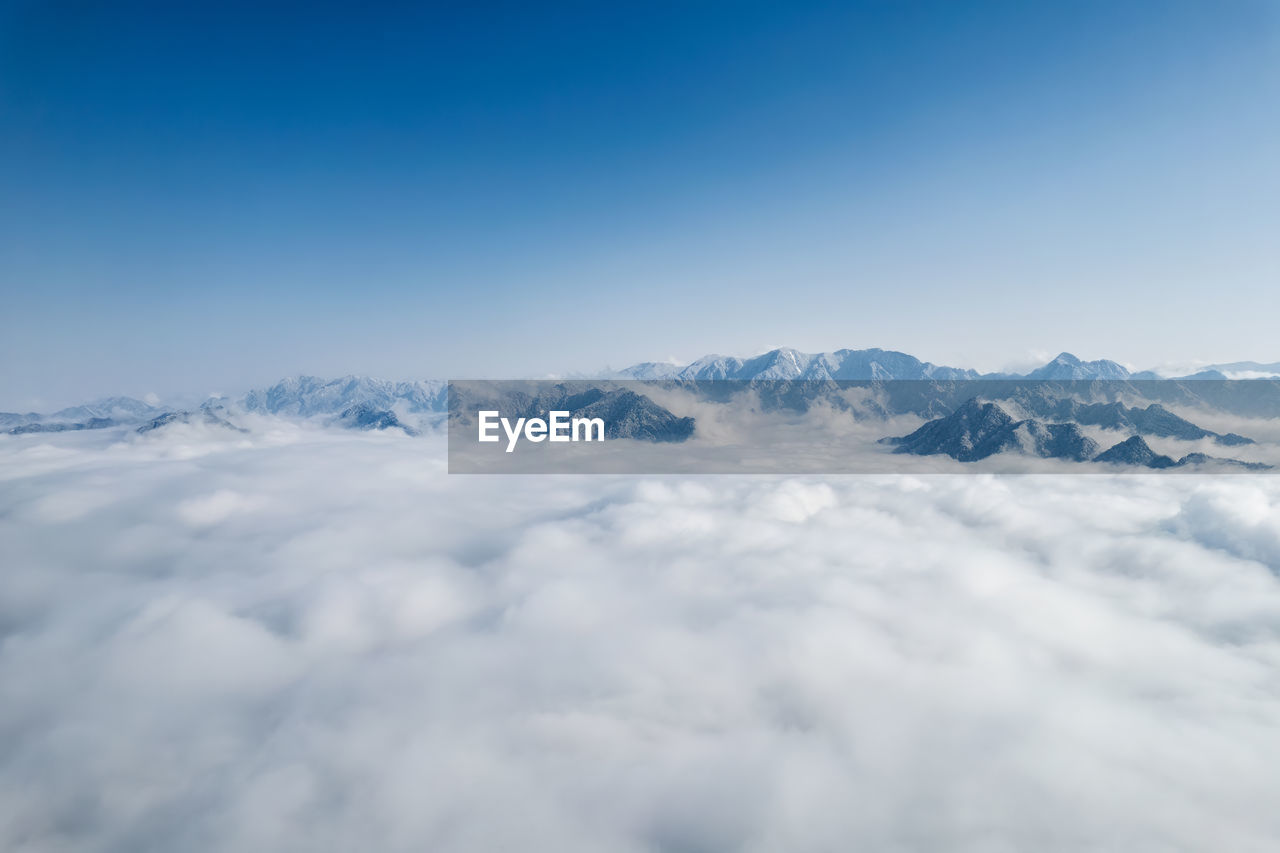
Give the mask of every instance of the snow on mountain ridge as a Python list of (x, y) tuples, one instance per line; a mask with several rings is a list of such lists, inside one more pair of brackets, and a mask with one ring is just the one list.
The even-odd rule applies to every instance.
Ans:
[(1130, 377), (1130, 371), (1119, 363), (1105, 359), (1085, 362), (1068, 352), (1063, 352), (1047, 364), (1026, 374), (1027, 379), (1069, 380), (1098, 379), (1111, 380), (1122, 380)]
[(64, 408), (48, 416), (45, 420), (60, 421), (83, 421), (93, 418), (138, 418), (154, 416), (162, 411), (160, 408), (132, 397), (116, 396), (99, 399), (82, 405)]
[(305, 375), (284, 379), (269, 388), (251, 390), (240, 402), (245, 411), (306, 417), (322, 414), (337, 414), (357, 405), (364, 405), (383, 410), (401, 408), (410, 413), (442, 411), (445, 407), (446, 384), (438, 380), (394, 382), (367, 377), (347, 376), (329, 380)]
[(784, 347), (745, 359), (718, 355), (707, 355), (682, 368), (664, 363), (642, 363), (618, 372), (619, 377), (637, 379), (722, 380), (772, 379), (777, 380), (890, 379), (939, 379), (944, 380), (977, 378), (979, 374), (972, 370), (934, 365), (904, 353), (875, 348), (862, 350), (843, 349), (831, 352), (811, 354)]
[(972, 369), (935, 365), (905, 353), (874, 348), (858, 350), (844, 349), (811, 355), (791, 348), (781, 347), (746, 359), (710, 354), (683, 367), (659, 362), (641, 363), (617, 372), (617, 378), (642, 379), (714, 380), (780, 379), (785, 380), (886, 380), (931, 379), (943, 381), (985, 378), (1017, 378), (1063, 380), (1123, 380), (1131, 377), (1129, 370), (1117, 362), (1105, 359), (1085, 361), (1065, 351), (1048, 363), (1026, 374), (981, 373)]
[[(1123, 365), (1107, 359), (1084, 361), (1066, 352), (1028, 374), (982, 373), (971, 369), (936, 365), (902, 352), (874, 348), (809, 354), (783, 346), (749, 358), (708, 355), (684, 366), (667, 361), (645, 362), (599, 374), (595, 378), (651, 380), (894, 380), (1037, 379), (1056, 380), (1257, 379), (1280, 378), (1280, 363), (1241, 362), (1210, 365), (1191, 375), (1176, 376), (1169, 370), (1132, 373)], [(440, 380), (393, 381), (350, 375), (328, 380), (307, 374), (282, 379), (270, 387), (248, 391), (238, 402), (248, 412), (306, 417), (338, 414), (356, 404), (405, 413), (443, 412), (446, 407), (446, 383)], [(34, 423), (81, 422), (105, 418), (137, 422), (172, 410), (129, 397), (108, 397), (48, 414), (0, 412), (0, 427), (7, 428)]]

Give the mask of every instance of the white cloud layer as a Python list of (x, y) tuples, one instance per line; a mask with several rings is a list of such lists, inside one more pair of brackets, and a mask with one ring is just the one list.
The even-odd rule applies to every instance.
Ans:
[(447, 477), (440, 439), (280, 429), (263, 437), (221, 437), (190, 430), (117, 442), (98, 434), (0, 440), (0, 850), (110, 850), (655, 851), (1275, 851), (1280, 839), (1280, 477), (924, 476), (797, 478)]

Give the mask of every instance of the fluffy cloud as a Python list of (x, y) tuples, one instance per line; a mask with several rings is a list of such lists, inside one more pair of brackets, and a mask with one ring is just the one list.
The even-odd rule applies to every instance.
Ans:
[(13, 437), (0, 449), (0, 848), (7, 850), (621, 850), (1275, 850), (1280, 835), (1273, 794), (1280, 784), (1280, 479), (1141, 476), (666, 477), (447, 477), (439, 440), (280, 428), (245, 438), (188, 431), (119, 441), (107, 436)]

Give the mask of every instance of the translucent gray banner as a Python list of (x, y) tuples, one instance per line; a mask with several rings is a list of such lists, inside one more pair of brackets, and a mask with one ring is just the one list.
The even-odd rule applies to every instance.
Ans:
[(1001, 379), (997, 380), (822, 380), (679, 381), (663, 380), (452, 380), (448, 392), (448, 454), (450, 474), (626, 473), (635, 474), (906, 473), (1256, 474), (1280, 471), (1280, 380), (1224, 380), (1058, 381)]

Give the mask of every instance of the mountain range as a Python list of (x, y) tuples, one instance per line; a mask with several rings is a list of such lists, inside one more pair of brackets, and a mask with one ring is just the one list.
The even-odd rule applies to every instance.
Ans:
[(617, 372), (616, 378), (637, 379), (671, 379), (697, 381), (720, 380), (884, 380), (910, 379), (958, 380), (979, 378), (981, 374), (972, 370), (934, 365), (904, 353), (877, 349), (855, 350), (844, 349), (829, 353), (807, 354), (788, 348), (780, 348), (748, 359), (710, 355), (685, 366), (651, 362), (635, 365)]
[(364, 377), (350, 376), (327, 380), (307, 375), (282, 380), (267, 388), (248, 392), (241, 401), (241, 407), (250, 412), (298, 417), (339, 414), (354, 406), (366, 406), (379, 411), (402, 410), (407, 413), (441, 412), (446, 409), (447, 384), (443, 381), (406, 381), (392, 382)]
[(881, 439), (882, 443), (894, 445), (894, 452), (918, 455), (945, 455), (962, 462), (975, 462), (1007, 451), (1043, 458), (1080, 462), (1089, 461), (1161, 469), (1213, 463), (1253, 470), (1268, 469), (1268, 465), (1193, 453), (1177, 459), (1155, 452), (1140, 435), (1134, 435), (1101, 452), (1098, 442), (1084, 434), (1077, 423), (1048, 423), (1032, 418), (1016, 419), (996, 403), (972, 398), (946, 416), (930, 421), (906, 436)]
[(1149, 370), (1133, 373), (1117, 362), (1105, 359), (1085, 361), (1066, 351), (1026, 374), (996, 372), (982, 373), (972, 369), (935, 365), (901, 352), (873, 348), (858, 350), (843, 349), (825, 353), (809, 354), (789, 348), (780, 348), (746, 359), (714, 355), (706, 356), (686, 365), (661, 362), (647, 362), (607, 373), (610, 378), (678, 380), (953, 380), (976, 379), (1092, 380), (1216, 379), (1280, 377), (1280, 363), (1239, 362), (1206, 366), (1196, 373), (1180, 376), (1167, 376)]
[(1082, 434), (1078, 425), (1071, 423), (1048, 424), (1032, 419), (1017, 420), (995, 403), (971, 399), (945, 417), (928, 422), (907, 436), (883, 439), (883, 443), (896, 445), (894, 452), (921, 455), (943, 454), (962, 462), (978, 461), (1004, 451), (1020, 451), (1039, 457), (1084, 461), (1096, 455), (1099, 449), (1098, 443)]
[[(1027, 374), (981, 373), (971, 369), (936, 365), (901, 352), (873, 348), (812, 354), (781, 347), (748, 359), (710, 355), (686, 365), (651, 362), (634, 365), (599, 378), (677, 381), (772, 380), (791, 382), (926, 380), (941, 387), (978, 380), (1094, 381), (1136, 381), (1164, 378), (1151, 371), (1132, 373), (1120, 363), (1104, 359), (1087, 361), (1065, 352)], [(388, 381), (358, 376), (325, 379), (306, 375), (284, 379), (266, 388), (251, 390), (232, 405), (245, 412), (296, 418), (328, 417), (330, 423), (356, 429), (415, 429), (404, 420), (411, 416), (437, 416), (447, 411), (447, 384), (441, 380)], [(0, 430), (13, 434), (101, 429), (122, 425), (210, 422), (205, 415), (124, 397), (110, 397), (50, 413), (0, 413)], [(1065, 420), (1133, 431), (1141, 434), (1190, 439), (1212, 437), (1221, 444), (1248, 443), (1248, 439), (1231, 434), (1219, 435), (1195, 426), (1158, 405), (1132, 409), (1117, 403), (1080, 403), (1055, 397), (1029, 413), (1040, 419)], [(1280, 363), (1236, 362), (1211, 366), (1178, 380), (1197, 380), (1280, 375)], [(930, 403), (930, 409), (906, 408), (928, 417), (949, 412), (965, 395), (951, 391), (948, 404)], [(791, 398), (803, 404), (805, 389), (790, 389)], [(651, 413), (642, 413), (641, 421), (653, 419)], [(663, 434), (668, 426), (654, 427)]]
[(0, 413), (0, 430), (13, 434), (74, 431), (135, 424), (142, 433), (173, 423), (231, 424), (225, 419), (229, 408), (235, 407), (245, 412), (296, 418), (327, 416), (337, 425), (360, 430), (398, 428), (412, 434), (414, 429), (401, 422), (395, 414), (443, 413), (446, 408), (447, 384), (443, 381), (407, 381), (391, 382), (367, 377), (349, 376), (333, 379), (299, 376), (281, 380), (268, 388), (251, 390), (236, 402), (222, 398), (209, 400), (195, 411), (157, 406), (130, 397), (111, 397), (47, 414), (33, 413)]

